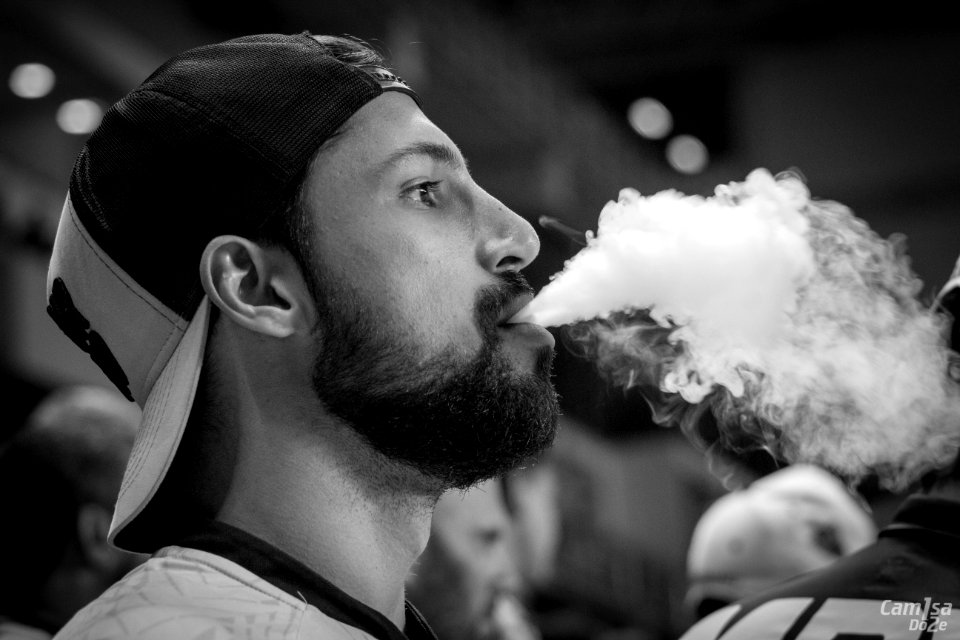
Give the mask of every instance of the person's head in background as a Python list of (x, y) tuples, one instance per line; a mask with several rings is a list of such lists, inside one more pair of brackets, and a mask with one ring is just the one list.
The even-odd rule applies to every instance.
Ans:
[(76, 612), (144, 558), (114, 548), (106, 540), (125, 465), (133, 444), (140, 417), (140, 409), (115, 391), (93, 386), (76, 386), (54, 390), (34, 409), (23, 428), (7, 443), (0, 445), (0, 552), (0, 618), (53, 633)]
[(439, 500), (434, 514), (429, 541), (407, 581), (407, 598), (423, 613), (440, 640), (531, 640), (539, 636), (528, 622), (520, 600), (521, 579), (513, 552), (512, 523), (504, 502), (500, 479), (491, 479), (465, 491), (448, 491)]
[(705, 511), (696, 525), (688, 551), (687, 566), (688, 587), (686, 605), (692, 616), (697, 620), (733, 602), (758, 593), (789, 578), (820, 568), (873, 542), (878, 534), (873, 518), (840, 480), (823, 469), (808, 465), (792, 465), (756, 480), (746, 488), (722, 496)]

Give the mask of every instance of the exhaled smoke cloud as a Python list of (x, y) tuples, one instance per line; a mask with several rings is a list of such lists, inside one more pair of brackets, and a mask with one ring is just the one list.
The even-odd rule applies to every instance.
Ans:
[(653, 384), (660, 392), (647, 395), (660, 417), (679, 420), (694, 431), (697, 418), (708, 408), (715, 416), (723, 444), (738, 448), (763, 447), (785, 461), (820, 464), (853, 481), (875, 473), (884, 487), (900, 491), (926, 471), (950, 464), (960, 443), (960, 388), (947, 377), (949, 350), (944, 339), (943, 321), (917, 300), (922, 284), (913, 274), (899, 238), (884, 240), (839, 203), (813, 200), (801, 179), (789, 173), (776, 177), (757, 169), (743, 182), (718, 187), (710, 199), (666, 191), (645, 198), (628, 189), (601, 211), (597, 233), (516, 319), (551, 326), (573, 324), (575, 338), (589, 346), (601, 368), (622, 384)]

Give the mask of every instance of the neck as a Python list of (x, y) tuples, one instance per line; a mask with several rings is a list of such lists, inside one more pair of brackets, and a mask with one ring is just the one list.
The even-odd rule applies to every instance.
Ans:
[(290, 424), (289, 420), (266, 420), (260, 411), (234, 413), (258, 418), (238, 425), (241, 436), (230, 489), (218, 514), (220, 520), (244, 530), (285, 551), (353, 597), (381, 613), (402, 629), (404, 621), (404, 579), (428, 540), (432, 508), (441, 490), (414, 471), (374, 453), (352, 430), (331, 420), (311, 420), (311, 424)]

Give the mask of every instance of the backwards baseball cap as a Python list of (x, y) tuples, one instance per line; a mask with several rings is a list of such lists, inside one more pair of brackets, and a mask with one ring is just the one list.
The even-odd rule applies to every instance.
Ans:
[(687, 568), (688, 578), (687, 606), (700, 617), (719, 607), (757, 593), (786, 579), (824, 566), (873, 542), (876, 536), (876, 527), (870, 515), (839, 479), (823, 469), (810, 465), (796, 464), (763, 477), (746, 488), (722, 496), (708, 508), (697, 523), (688, 550)]
[(256, 35), (193, 49), (172, 58), (107, 111), (99, 128), (88, 139), (75, 164), (52, 253), (47, 282), (48, 312), (62, 330), (88, 354), (126, 397), (142, 407), (142, 420), (119, 494), (109, 537), (117, 546), (134, 551), (153, 551), (164, 542), (152, 527), (131, 527), (157, 492), (171, 464), (189, 418), (205, 350), (210, 308), (199, 278), (199, 262), (205, 247), (214, 236), (231, 234), (254, 238), (294, 195), (314, 154), (359, 108), (386, 91), (400, 91), (420, 100), (400, 78), (381, 66), (379, 56), (355, 43), (347, 43), (369, 55), (351, 58), (338, 52), (334, 39), (302, 35)]

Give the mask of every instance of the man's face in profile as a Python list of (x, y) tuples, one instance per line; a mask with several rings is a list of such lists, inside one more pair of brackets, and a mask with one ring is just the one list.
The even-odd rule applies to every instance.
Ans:
[(388, 92), (364, 106), (323, 149), (308, 174), (302, 202), (313, 227), (313, 272), (307, 274), (320, 316), (316, 329), (318, 352), (313, 373), (314, 389), (327, 408), (353, 427), (381, 453), (412, 466), (452, 487), (466, 487), (513, 467), (551, 444), (559, 407), (549, 378), (554, 338), (539, 326), (505, 323), (533, 294), (517, 272), (535, 258), (540, 245), (530, 225), (480, 188), (470, 176), (458, 148), (404, 95)]

